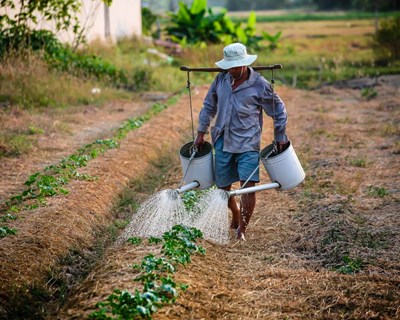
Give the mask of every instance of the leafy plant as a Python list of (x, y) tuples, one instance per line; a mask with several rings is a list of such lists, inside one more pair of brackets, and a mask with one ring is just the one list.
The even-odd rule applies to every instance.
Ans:
[(363, 263), (362, 259), (358, 258), (353, 259), (348, 256), (344, 256), (343, 259), (344, 265), (338, 267), (336, 270), (337, 271), (344, 274), (351, 274), (356, 273), (360, 271), (363, 265)]
[(370, 185), (369, 187), (368, 185), (368, 194), (372, 196), (379, 197), (384, 197), (388, 195), (389, 194), (387, 190), (383, 187), (378, 187)]
[(367, 160), (366, 160), (363, 158), (356, 158), (358, 159), (354, 159), (350, 160), (350, 165), (357, 167), (363, 168), (367, 166)]
[[(194, 242), (199, 238), (202, 238), (202, 232), (194, 228), (187, 228), (180, 225), (176, 225), (170, 231), (163, 234), (162, 238), (150, 238), (148, 244), (163, 243), (161, 251), (162, 256), (158, 257), (153, 254), (147, 254), (140, 263), (132, 266), (140, 272), (135, 278), (134, 281), (142, 283), (143, 289), (141, 290), (135, 289), (134, 293), (117, 289), (103, 302), (101, 302), (96, 305), (100, 310), (92, 313), (89, 317), (93, 319), (133, 319), (137, 318), (152, 319), (152, 315), (160, 308), (166, 304), (170, 304), (174, 302), (178, 296), (178, 290), (185, 291), (189, 286), (185, 284), (177, 284), (171, 276), (177, 269), (178, 265), (185, 265), (190, 262), (190, 255), (197, 252), (205, 255), (205, 250)], [(137, 240), (133, 241), (136, 245)]]
[(71, 46), (62, 44), (51, 31), (45, 30), (26, 30), (22, 33), (18, 33), (16, 30), (10, 29), (0, 33), (0, 58), (13, 51), (26, 50), (31, 50), (35, 52), (43, 52), (43, 58), (49, 64), (51, 68), (64, 72), (70, 73), (80, 77), (93, 78), (118, 88), (122, 88), (133, 91), (147, 90), (153, 82), (151, 69), (145, 68), (137, 68), (131, 75), (123, 70), (95, 55), (89, 55), (77, 52)]
[(0, 226), (0, 238), (3, 238), (9, 235), (15, 235), (16, 233), (16, 229), (11, 229), (6, 226)]
[(392, 60), (400, 59), (400, 17), (399, 16), (384, 20), (380, 24), (380, 26), (376, 33), (374, 38), (375, 44), (375, 52), (379, 59), (383, 56), (388, 57)]
[(234, 42), (240, 42), (252, 48), (258, 48), (260, 41), (264, 39), (269, 40), (274, 40), (276, 44), (280, 36), (279, 31), (275, 38), (267, 39), (268, 34), (261, 36), (256, 36), (256, 16), (254, 12), (250, 13), (246, 26), (242, 26), (240, 22), (233, 23), (230, 18), (226, 16), (226, 11), (222, 11), (218, 14), (214, 14), (211, 8), (207, 8), (207, 0), (194, 0), (190, 8), (183, 2), (179, 2), (179, 9), (177, 13), (170, 15), (170, 24), (166, 29), (167, 33), (172, 41), (179, 43), (184, 46), (189, 45), (202, 45), (210, 43), (216, 44), (221, 43), (228, 44)]
[(269, 42), (269, 46), (268, 47), (271, 51), (277, 49), (278, 47), (278, 42), (280, 39), (282, 35), (282, 32), (280, 31), (278, 32), (274, 35), (272, 35), (265, 31), (262, 31), (262, 37), (263, 39), (268, 41)]
[(143, 7), (141, 11), (142, 13), (142, 25), (143, 33), (147, 35), (152, 35), (152, 31), (154, 23), (157, 21), (158, 17), (157, 15), (152, 12), (149, 8)]
[[(24, 1), (0, 0), (0, 7), (10, 10), (2, 10), (0, 17), (0, 35), (6, 35), (11, 42), (22, 43), (27, 43), (31, 41), (31, 29), (34, 29), (45, 20), (55, 26), (55, 31), (66, 30), (71, 30), (75, 35), (77, 44), (83, 41), (80, 23), (79, 24), (78, 14), (81, 8), (81, 0), (55, 0), (33, 1)], [(103, 0), (104, 4), (111, 5), (112, 0)], [(0, 36), (0, 48), (3, 48), (2, 37)]]
[[(110, 149), (119, 148), (119, 143), (115, 140), (121, 140), (126, 137), (129, 131), (139, 128), (143, 123), (149, 120), (168, 106), (156, 103), (143, 116), (131, 119), (124, 123), (117, 131), (112, 139), (97, 140), (82, 147), (75, 153), (62, 159), (60, 163), (46, 167), (43, 171), (32, 174), (24, 184), (26, 188), (21, 193), (16, 195), (5, 201), (5, 206), (0, 209), (0, 221), (4, 222), (16, 219), (16, 214), (23, 210), (31, 210), (46, 205), (46, 198), (52, 196), (69, 194), (65, 187), (72, 179), (79, 180), (91, 180), (96, 179), (88, 175), (79, 173), (77, 169), (87, 166), (89, 161), (95, 158)], [(5, 229), (7, 226), (0, 226)], [(12, 233), (5, 233), (6, 236)]]
[(378, 92), (373, 88), (367, 88), (369, 87), (361, 89), (361, 96), (367, 99), (368, 100), (375, 98), (378, 94)]
[(134, 237), (129, 237), (127, 241), (132, 244), (137, 245), (141, 244), (142, 240), (140, 238)]

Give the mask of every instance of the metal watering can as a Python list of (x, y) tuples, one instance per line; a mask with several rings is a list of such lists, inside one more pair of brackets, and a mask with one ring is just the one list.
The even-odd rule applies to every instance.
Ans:
[[(267, 146), (260, 153), (260, 159), (270, 177), (271, 183), (259, 185), (252, 187), (228, 191), (229, 197), (239, 195), (251, 193), (271, 189), (276, 189), (280, 191), (287, 190), (295, 187), (301, 183), (305, 177), (305, 173), (301, 165), (290, 141), (289, 142), (289, 147), (279, 154), (274, 143)], [(205, 142), (200, 151), (193, 148), (193, 142), (189, 142), (180, 148), (180, 157), (183, 174), (182, 183), (186, 183), (176, 190), (179, 194), (193, 189), (203, 190), (211, 187), (214, 183), (214, 163), (211, 143)]]

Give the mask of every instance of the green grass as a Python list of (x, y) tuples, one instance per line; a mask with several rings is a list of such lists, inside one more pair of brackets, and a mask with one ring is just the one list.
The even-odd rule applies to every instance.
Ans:
[[(297, 13), (290, 13), (279, 15), (266, 15), (262, 12), (256, 12), (258, 22), (283, 22), (281, 21), (290, 22), (313, 21), (333, 21), (354, 20), (375, 19), (375, 12), (346, 12), (340, 13), (336, 12)], [(399, 16), (400, 12), (379, 12), (379, 17), (383, 18)], [(231, 19), (236, 22), (246, 22), (248, 18), (244, 13), (243, 16), (237, 15), (231, 16)]]
[[(276, 16), (264, 16), (258, 13), (257, 22), (257, 34), (263, 31), (274, 34), (282, 30), (282, 37), (275, 51), (268, 50), (268, 41), (260, 43), (265, 48), (252, 53), (258, 54), (258, 59), (254, 65), (282, 64), (283, 68), (275, 73), (276, 83), (305, 89), (314, 88), (324, 83), (359, 77), (400, 73), (400, 61), (392, 61), (376, 58), (373, 46), (374, 23), (374, 15), (370, 13), (349, 12), (341, 14), (317, 14), (309, 15), (298, 13), (293, 13)], [(18, 57), (12, 57), (0, 64), (0, 104), (20, 106), (24, 108), (51, 107), (66, 107), (70, 105), (98, 104), (117, 99), (129, 99), (133, 93), (109, 87), (104, 83), (92, 79), (82, 78), (58, 71), (50, 70), (39, 57), (31, 55), (28, 60)], [(122, 39), (115, 45), (107, 45), (93, 42), (89, 47), (80, 50), (81, 54), (96, 55), (105, 61), (135, 77), (136, 84), (145, 80), (149, 86), (146, 90), (153, 91), (178, 92), (183, 90), (187, 83), (187, 73), (179, 70), (180, 66), (185, 65), (194, 67), (211, 66), (222, 57), (223, 44), (204, 47), (183, 48), (181, 55), (169, 56), (173, 60), (160, 57), (158, 53), (168, 54), (168, 51), (139, 39)], [(210, 84), (216, 73), (190, 73), (190, 80), (193, 85)], [(101, 88), (101, 93), (93, 95), (90, 90), (95, 87)], [(364, 93), (365, 98), (370, 99), (374, 97), (373, 91)], [(381, 18), (400, 14), (396, 13), (379, 14)], [(263, 74), (267, 79), (271, 79), (271, 72), (265, 70)]]

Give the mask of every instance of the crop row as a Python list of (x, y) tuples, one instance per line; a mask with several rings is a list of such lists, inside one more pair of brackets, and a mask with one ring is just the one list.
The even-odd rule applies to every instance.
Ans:
[[(184, 266), (191, 262), (191, 255), (194, 253), (206, 254), (204, 248), (196, 244), (196, 240), (203, 237), (200, 230), (193, 228), (188, 228), (180, 225), (176, 225), (169, 231), (164, 233), (161, 238), (152, 237), (148, 239), (148, 244), (162, 244), (161, 250), (159, 255), (149, 254), (143, 258), (140, 264), (135, 264), (131, 267), (139, 272), (133, 281), (138, 282), (143, 286), (141, 290), (135, 289), (134, 293), (124, 290), (116, 289), (105, 301), (97, 303), (96, 306), (99, 310), (90, 314), (89, 318), (99, 320), (122, 319), (152, 319), (152, 315), (160, 308), (166, 305), (174, 303), (178, 296), (180, 291), (186, 291), (189, 285), (175, 282), (172, 276), (177, 270), (180, 265)], [(132, 244), (137, 245), (141, 243), (141, 238), (129, 238), (128, 241)]]
[[(75, 152), (75, 153), (64, 158), (57, 164), (45, 167), (43, 171), (32, 174), (24, 183), (24, 190), (20, 193), (9, 198), (4, 203), (0, 205), (0, 221), (4, 223), (10, 220), (16, 220), (18, 213), (24, 210), (30, 210), (35, 209), (41, 206), (46, 206), (46, 198), (58, 195), (65, 195), (69, 193), (66, 187), (71, 180), (94, 180), (98, 178), (85, 174), (80, 174), (77, 170), (88, 165), (89, 161), (106, 152), (107, 150), (120, 147), (118, 141), (123, 140), (129, 132), (138, 128), (167, 107), (167, 105), (157, 103), (153, 105), (151, 109), (141, 116), (129, 119), (123, 123), (121, 127), (117, 129), (112, 138), (108, 139), (100, 140), (87, 144)], [(4, 225), (0, 225), (0, 239), (10, 235), (15, 235), (17, 230)]]

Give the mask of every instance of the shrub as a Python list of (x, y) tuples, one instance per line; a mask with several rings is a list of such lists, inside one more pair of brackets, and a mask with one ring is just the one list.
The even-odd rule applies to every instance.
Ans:
[(383, 58), (388, 58), (392, 60), (396, 60), (400, 59), (400, 17), (390, 18), (392, 19), (383, 20), (380, 26), (376, 33), (374, 38), (375, 44), (374, 49), (378, 59)]
[(5, 57), (10, 52), (27, 50), (36, 52), (40, 51), (44, 52), (44, 60), (54, 69), (64, 72), (68, 72), (80, 77), (93, 78), (105, 82), (110, 85), (118, 88), (122, 88), (134, 91), (147, 90), (151, 85), (153, 81), (151, 71), (147, 69), (137, 69), (134, 73), (130, 74), (97, 56), (75, 52), (70, 46), (62, 44), (51, 31), (45, 30), (30, 30), (29, 32), (20, 28), (11, 28), (0, 33), (0, 59)]
[(221, 43), (228, 44), (234, 42), (240, 42), (251, 48), (258, 49), (260, 40), (268, 40), (271, 44), (269, 48), (272, 50), (277, 47), (277, 42), (281, 35), (280, 31), (274, 36), (264, 32), (261, 37), (256, 35), (256, 16), (254, 12), (250, 12), (246, 26), (242, 26), (240, 22), (233, 22), (230, 18), (226, 16), (226, 10), (214, 15), (212, 8), (207, 8), (207, 0), (194, 0), (190, 8), (183, 2), (179, 2), (179, 11), (175, 14), (171, 14), (170, 24), (166, 29), (167, 33), (170, 37), (172, 41), (185, 45), (208, 44), (212, 43), (217, 44)]

